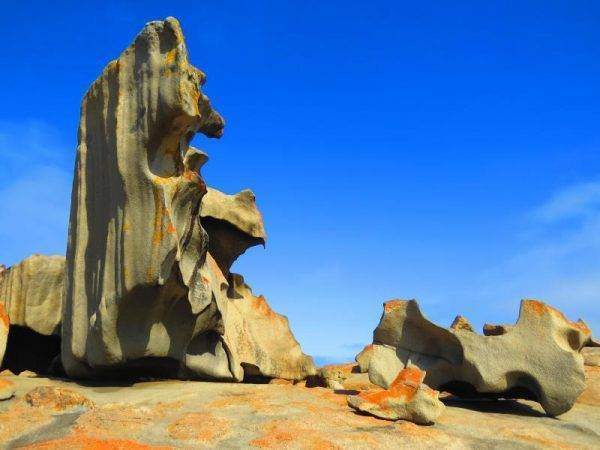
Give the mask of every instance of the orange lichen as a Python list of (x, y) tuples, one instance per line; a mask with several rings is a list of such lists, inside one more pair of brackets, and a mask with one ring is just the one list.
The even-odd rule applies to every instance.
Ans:
[[(401, 398), (408, 402), (415, 396), (422, 383), (425, 373), (415, 366), (402, 369), (387, 390), (379, 390), (362, 392), (357, 395), (369, 403), (379, 404), (384, 409), (388, 400)], [(437, 390), (429, 389), (425, 391), (428, 395), (437, 396)]]
[(74, 407), (83, 406), (90, 408), (94, 406), (93, 402), (80, 394), (71, 390), (52, 386), (39, 386), (25, 394), (25, 399), (32, 407), (41, 407), (50, 408), (59, 411)]
[(176, 439), (190, 440), (214, 443), (225, 438), (229, 432), (230, 426), (229, 421), (224, 418), (215, 416), (209, 413), (186, 413), (168, 426), (168, 431), (170, 436)]
[(569, 320), (562, 312), (540, 301), (532, 299), (525, 299), (523, 302), (523, 308), (527, 311), (532, 313), (538, 316), (542, 316), (546, 314), (551, 315), (561, 320), (571, 327), (576, 329), (587, 335), (591, 335), (591, 331), (583, 321), (574, 322)]
[(384, 313), (388, 313), (392, 311), (396, 310), (402, 307), (402, 306), (405, 302), (403, 300), (396, 299), (392, 300), (391, 300), (384, 303)]
[(336, 445), (328, 439), (326, 434), (299, 425), (291, 420), (284, 419), (272, 422), (264, 428), (265, 431), (262, 437), (250, 441), (250, 445), (261, 448), (287, 448), (294, 443), (294, 448), (323, 450), (340, 449)]
[(7, 331), (8, 331), (10, 323), (9, 317), (7, 312), (3, 304), (1, 302), (0, 304), (0, 320), (4, 325)]
[(61, 438), (37, 443), (22, 447), (24, 449), (42, 449), (49, 450), (53, 449), (60, 450), (66, 449), (89, 450), (135, 450), (162, 449), (166, 450), (170, 447), (159, 446), (161, 447), (144, 444), (130, 439), (106, 439), (91, 437), (84, 434), (77, 433)]

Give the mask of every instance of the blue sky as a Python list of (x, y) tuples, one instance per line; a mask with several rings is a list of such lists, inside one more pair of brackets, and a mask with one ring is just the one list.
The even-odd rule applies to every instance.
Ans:
[(417, 298), (428, 318), (446, 326), (460, 312), (479, 327), (485, 322), (514, 322), (520, 298), (540, 298), (563, 310), (572, 320), (581, 317), (600, 332), (600, 4), (591, 1), (463, 2), (226, 2), (112, 2), (13, 3), (4, 7), (3, 69), (0, 73), (0, 206), (0, 262), (12, 265), (33, 252), (64, 254), (79, 106), (83, 94), (109, 60), (117, 57), (147, 21), (174, 15), (182, 23), (192, 62), (207, 73), (205, 91), (227, 122), (225, 136), (218, 142), (197, 137), (194, 144), (208, 152), (211, 159), (202, 172), (208, 184), (230, 194), (251, 187), (264, 216), (268, 237), (267, 247), (250, 249), (233, 267), (279, 312), (286, 314), (305, 351), (325, 361), (347, 361), (368, 341), (380, 315), (382, 302), (392, 298)]

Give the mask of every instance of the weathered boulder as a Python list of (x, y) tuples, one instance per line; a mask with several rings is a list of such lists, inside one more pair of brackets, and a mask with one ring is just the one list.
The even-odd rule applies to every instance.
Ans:
[(397, 373), (397, 367), (413, 364), (427, 372), (425, 382), (434, 388), (465, 396), (483, 395), (490, 397), (525, 398), (537, 400), (547, 413), (554, 416), (568, 411), (585, 387), (583, 359), (579, 351), (590, 336), (590, 330), (580, 322), (571, 322), (559, 311), (541, 302), (533, 300), (522, 300), (518, 323), (505, 334), (497, 336), (483, 336), (469, 331), (446, 329), (435, 325), (424, 317), (415, 301), (394, 300), (384, 304), (384, 312), (374, 334), (374, 351), (369, 367), (369, 376), (372, 382), (387, 388)]
[(347, 396), (348, 405), (357, 410), (365, 412), (384, 419), (393, 420), (403, 419), (419, 424), (426, 424), (434, 422), (444, 410), (445, 406), (439, 399), (439, 392), (432, 389), (423, 383), (426, 374), (414, 365), (401, 370), (390, 384), (389, 388), (385, 390), (366, 391), (356, 395)]
[(468, 319), (461, 315), (457, 315), (453, 321), (450, 327), (452, 329), (459, 330), (457, 329), (474, 332), (474, 330)]
[[(164, 21), (150, 22), (116, 61), (111, 62), (87, 92), (82, 102), (75, 176), (71, 206), (62, 329), (62, 362), (68, 375), (76, 377), (153, 376), (240, 381), (253, 376), (299, 379), (315, 371), (312, 359), (303, 354), (288, 327), (287, 319), (272, 312), (262, 297), (254, 297), (248, 287), (228, 272), (232, 262), (250, 245), (264, 242), (262, 220), (254, 205), (254, 195), (248, 190), (231, 197), (213, 190), (208, 193), (199, 171), (208, 156), (188, 145), (196, 131), (210, 137), (220, 137), (224, 124), (200, 89), (206, 76), (189, 64), (187, 50), (179, 24), (173, 17)], [(202, 226), (210, 222), (208, 233)]]
[(4, 306), (10, 318), (11, 325), (26, 327), (42, 335), (60, 335), (61, 305), (64, 286), (65, 258), (61, 256), (48, 256), (35, 254), (25, 259), (19, 263), (0, 273), (0, 301)]
[(229, 279), (230, 269), (234, 261), (250, 247), (265, 244), (266, 238), (262, 217), (256, 206), (254, 193), (250, 190), (244, 190), (234, 195), (227, 195), (215, 189), (207, 188), (207, 193), (203, 196), (200, 212), (202, 224), (209, 237), (209, 251), (217, 263), (225, 277)]

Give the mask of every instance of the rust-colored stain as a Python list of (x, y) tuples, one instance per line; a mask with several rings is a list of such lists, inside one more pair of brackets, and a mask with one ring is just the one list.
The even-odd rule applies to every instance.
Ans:
[(568, 320), (564, 314), (560, 311), (540, 301), (531, 299), (526, 299), (528, 300), (524, 300), (524, 309), (538, 316), (551, 315), (559, 319), (571, 327), (577, 329), (582, 332), (586, 335), (591, 335), (591, 330), (581, 321), (575, 322)]
[(0, 302), (0, 320), (4, 325), (6, 329), (6, 332), (8, 332), (10, 322), (8, 314), (3, 304), (3, 303)]
[(283, 419), (274, 421), (264, 427), (265, 432), (261, 437), (251, 441), (250, 445), (260, 448), (272, 448), (276, 449), (283, 448), (287, 448), (294, 444), (294, 448), (321, 450), (336, 450), (341, 448), (328, 439), (327, 433), (317, 431), (307, 427), (305, 428), (290, 420)]
[[(402, 369), (387, 390), (364, 391), (358, 394), (363, 400), (379, 405), (385, 410), (387, 400), (392, 399), (402, 399), (408, 403), (415, 396), (422, 383), (425, 373), (415, 366)], [(438, 392), (432, 389), (427, 387), (425, 393), (433, 397), (437, 397)]]
[(230, 421), (222, 417), (217, 417), (212, 414), (205, 412), (199, 412), (197, 413), (188, 413), (183, 415), (177, 419), (168, 426), (169, 435), (174, 439), (189, 440), (214, 443), (223, 439), (229, 434), (230, 426)]
[(32, 407), (40, 407), (51, 408), (55, 410), (60, 411), (73, 407), (82, 406), (91, 408), (95, 405), (90, 400), (78, 393), (69, 389), (62, 388), (51, 386), (39, 386), (25, 394), (25, 399)]
[(22, 447), (22, 449), (41, 449), (52, 450), (50, 449), (63, 450), (67, 449), (72, 450), (137, 450), (157, 449), (166, 450), (173, 447), (157, 446), (152, 446), (129, 439), (106, 439), (91, 437), (84, 434), (76, 433), (62, 438), (41, 442)]
[(395, 300), (391, 300), (384, 303), (384, 312), (387, 313), (398, 309), (401, 308), (405, 301), (397, 299), (393, 299)]

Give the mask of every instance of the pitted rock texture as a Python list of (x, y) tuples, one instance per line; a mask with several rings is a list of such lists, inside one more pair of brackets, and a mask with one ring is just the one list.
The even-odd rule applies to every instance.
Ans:
[(219, 266), (224, 275), (229, 279), (230, 269), (234, 261), (250, 247), (265, 244), (266, 238), (262, 217), (256, 206), (254, 193), (249, 190), (244, 190), (234, 195), (228, 195), (209, 187), (206, 194), (203, 198), (200, 213), (202, 220), (202, 225), (209, 235), (209, 251)]
[[(86, 94), (82, 102), (74, 186), (72, 195), (62, 329), (61, 359), (68, 376), (87, 378), (147, 376), (241, 381), (249, 375), (298, 379), (315, 371), (311, 359), (305, 356), (289, 330), (286, 319), (272, 312), (262, 297), (244, 296), (230, 298), (229, 265), (240, 253), (240, 245), (228, 254), (214, 250), (224, 269), (219, 267), (208, 249), (230, 249), (231, 239), (219, 247), (219, 239), (230, 239), (220, 228), (227, 225), (264, 242), (262, 219), (254, 205), (254, 196), (249, 190), (230, 197), (212, 190), (206, 202), (207, 214), (204, 218), (202, 202), (207, 190), (199, 171), (208, 156), (188, 145), (196, 131), (210, 137), (221, 137), (224, 123), (200, 89), (206, 76), (190, 64), (185, 43), (178, 21), (170, 17), (164, 21), (150, 22), (116, 61), (110, 62)], [(203, 221), (213, 218), (210, 234), (203, 229)]]
[(423, 383), (426, 374), (415, 366), (402, 369), (386, 390), (379, 390), (362, 392), (357, 395), (348, 396), (348, 405), (357, 410), (365, 412), (384, 419), (393, 420), (404, 419), (419, 424), (427, 424), (435, 422), (444, 410), (444, 405), (439, 399), (439, 392), (430, 388)]
[[(11, 399), (0, 402), (0, 447), (49, 449), (94, 448), (144, 449), (151, 448), (222, 448), (361, 449), (522, 448), (592, 449), (598, 447), (600, 423), (600, 369), (589, 366), (586, 371), (588, 387), (570, 411), (557, 419), (546, 417), (538, 403), (525, 400), (461, 400), (454, 398), (445, 398), (446, 408), (432, 426), (420, 426), (404, 420), (389, 421), (352, 411), (347, 405), (347, 392), (334, 391), (324, 388), (304, 388), (299, 385), (247, 384), (170, 380), (146, 382), (123, 386), (99, 382), (81, 384), (57, 379), (9, 377), (15, 385), (16, 393)], [(39, 386), (52, 386), (73, 391), (94, 403), (95, 407), (58, 410), (51, 407), (31, 407), (25, 399), (25, 394)]]
[(60, 335), (61, 307), (64, 284), (65, 258), (61, 256), (32, 255), (19, 263), (0, 273), (0, 300), (4, 305), (10, 319), (11, 324), (28, 328), (41, 335)]
[(369, 376), (372, 382), (387, 388), (396, 375), (398, 368), (413, 364), (427, 372), (425, 383), (431, 387), (465, 396), (485, 395), (489, 397), (528, 398), (537, 400), (548, 414), (554, 416), (564, 413), (570, 409), (585, 387), (583, 360), (580, 350), (589, 338), (590, 330), (581, 322), (571, 322), (559, 311), (541, 302), (533, 300), (522, 300), (518, 323), (505, 334), (497, 336), (482, 336), (471, 331), (447, 329), (435, 325), (424, 317), (415, 301), (394, 300), (384, 304), (384, 313), (374, 333), (374, 352), (369, 365)]

